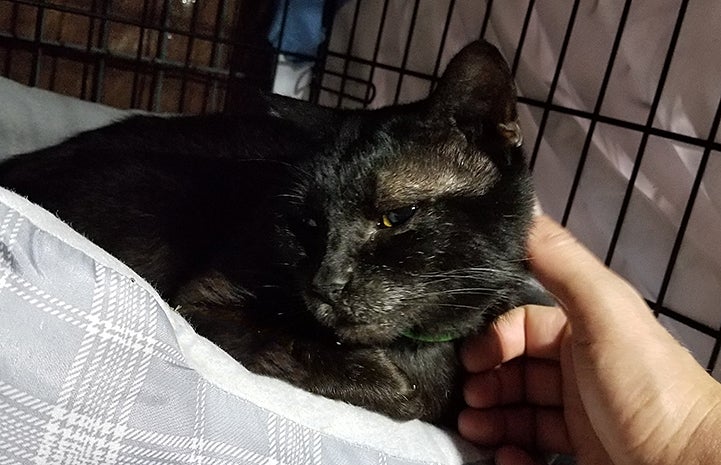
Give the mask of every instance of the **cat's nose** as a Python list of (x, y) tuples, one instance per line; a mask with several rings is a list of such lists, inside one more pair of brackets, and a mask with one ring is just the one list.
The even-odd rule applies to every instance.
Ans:
[(340, 261), (335, 258), (326, 258), (318, 269), (313, 278), (311, 285), (313, 291), (328, 303), (333, 304), (338, 303), (345, 287), (350, 280), (352, 273), (352, 267), (346, 263)]
[(324, 300), (329, 303), (335, 303), (339, 301), (343, 290), (347, 281), (339, 280), (330, 280), (328, 281), (315, 278), (312, 283), (313, 291), (320, 296)]

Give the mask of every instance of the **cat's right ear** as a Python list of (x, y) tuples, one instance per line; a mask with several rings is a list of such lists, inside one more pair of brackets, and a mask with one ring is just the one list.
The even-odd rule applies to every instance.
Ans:
[(491, 135), (499, 137), (509, 145), (520, 146), (523, 140), (517, 123), (516, 100), (516, 88), (506, 61), (495, 47), (484, 41), (476, 41), (463, 48), (449, 63), (435, 90), (429, 98), (430, 114), (434, 119), (449, 121), (475, 140), (482, 135), (487, 136)]

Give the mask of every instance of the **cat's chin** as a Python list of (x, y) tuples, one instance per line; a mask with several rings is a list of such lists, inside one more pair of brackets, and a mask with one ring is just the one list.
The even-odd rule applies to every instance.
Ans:
[(405, 328), (395, 326), (388, 322), (374, 322), (376, 323), (350, 321), (343, 316), (343, 312), (340, 312), (331, 305), (323, 302), (312, 301), (312, 312), (319, 323), (333, 331), (340, 341), (346, 343), (364, 345), (382, 345), (389, 344), (401, 337), (402, 333)]
[(396, 328), (375, 324), (359, 324), (332, 328), (342, 342), (364, 345), (382, 345), (389, 344), (400, 337), (401, 333)]

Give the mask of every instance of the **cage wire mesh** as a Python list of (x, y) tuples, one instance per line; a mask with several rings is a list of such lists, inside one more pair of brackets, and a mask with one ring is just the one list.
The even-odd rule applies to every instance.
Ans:
[(719, 140), (721, 82), (717, 82), (721, 63), (721, 6), (711, 1), (669, 0), (600, 4), (588, 1), (538, 2), (531, 0), (445, 0), (255, 1), (233, 0), (0, 0), (0, 74), (19, 82), (118, 107), (189, 113), (231, 110), (242, 103), (242, 88), (249, 85), (336, 107), (366, 108), (410, 101), (429, 94), (450, 57), (464, 44), (481, 37), (499, 46), (509, 63), (518, 84), (520, 113), (528, 158), (545, 210), (572, 229), (600, 257), (639, 288), (660, 320), (678, 336), (717, 379), (721, 379), (721, 214), (721, 144)]
[(273, 58), (273, 50), (266, 40), (259, 40), (272, 9), (263, 2), (245, 2), (241, 0), (146, 0), (142, 1), (108, 0), (1, 1), (0, 6), (0, 73), (22, 83), (121, 108), (138, 108), (156, 111), (195, 113), (220, 111), (227, 99), (227, 89), (242, 78), (261, 87)]

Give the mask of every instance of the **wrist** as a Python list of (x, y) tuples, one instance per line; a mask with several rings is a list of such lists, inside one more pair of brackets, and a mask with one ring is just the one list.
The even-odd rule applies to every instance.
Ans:
[[(638, 390), (646, 396), (634, 402), (641, 407), (628, 411), (629, 416), (617, 424), (620, 435), (616, 440), (604, 441), (604, 445), (616, 464), (623, 465), (690, 465), (721, 464), (721, 385), (712, 378), (698, 365), (683, 364), (686, 369), (674, 370), (676, 381), (669, 379), (651, 381), (649, 386), (642, 387)], [(625, 445), (620, 448), (611, 445)]]

